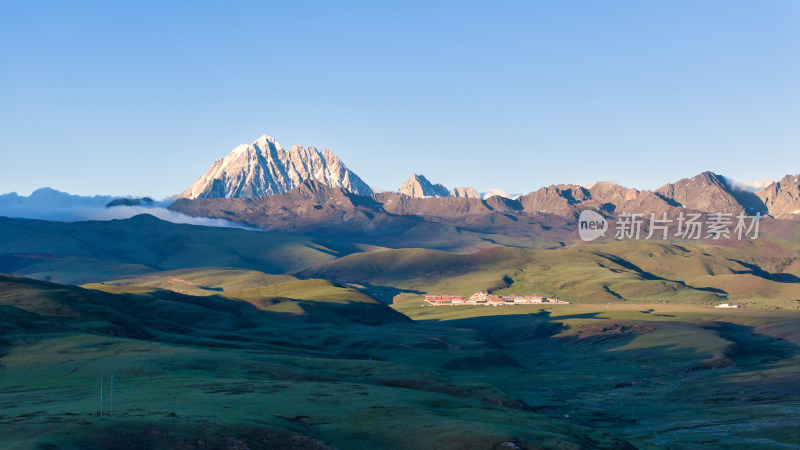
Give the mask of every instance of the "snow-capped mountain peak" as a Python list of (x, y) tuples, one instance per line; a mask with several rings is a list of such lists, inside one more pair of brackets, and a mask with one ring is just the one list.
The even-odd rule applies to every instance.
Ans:
[(339, 187), (360, 195), (368, 195), (372, 193), (372, 189), (354, 173), (348, 169), (334, 153), (327, 149), (320, 151), (313, 147), (305, 148), (297, 144), (287, 151), (273, 138), (265, 134), (249, 145), (239, 145), (228, 155), (214, 163), (204, 176), (199, 179), (188, 189), (182, 193), (180, 197), (193, 198), (231, 198), (242, 197), (251, 198), (260, 197), (288, 192), (308, 180), (315, 180), (332, 187)]

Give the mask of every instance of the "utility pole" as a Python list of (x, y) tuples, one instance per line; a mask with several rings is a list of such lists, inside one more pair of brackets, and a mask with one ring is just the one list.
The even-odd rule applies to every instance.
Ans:
[(103, 414), (103, 374), (101, 371), (100, 380), (100, 416), (104, 415)]
[(110, 398), (110, 415), (113, 416), (113, 390), (114, 378), (114, 374), (112, 371), (111, 375)]

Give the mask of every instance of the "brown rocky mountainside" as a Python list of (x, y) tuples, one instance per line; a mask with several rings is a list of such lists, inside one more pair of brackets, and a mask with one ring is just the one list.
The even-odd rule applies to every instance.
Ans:
[(745, 211), (749, 213), (767, 213), (763, 203), (756, 194), (734, 187), (722, 176), (709, 172), (705, 172), (694, 177), (683, 179), (675, 183), (670, 183), (656, 190), (655, 193), (674, 205), (694, 210), (709, 212), (719, 212), (737, 214)]
[(759, 191), (757, 195), (763, 203), (771, 215), (777, 216), (794, 215), (800, 214), (800, 175), (787, 175), (778, 182), (774, 182)]
[(526, 212), (545, 212), (565, 216), (572, 216), (579, 214), (581, 210), (590, 209), (606, 213), (653, 213), (660, 214), (675, 208), (675, 205), (650, 191), (640, 191), (606, 182), (599, 182), (587, 187), (576, 185), (557, 185), (543, 188), (518, 198)]
[(479, 198), (481, 198), (479, 194), (474, 188), (470, 187), (457, 187), (452, 189), (451, 194), (454, 197)]
[(332, 188), (313, 180), (308, 180), (288, 193), (257, 198), (242, 198), (178, 199), (168, 208), (191, 216), (221, 218), (265, 229), (341, 239), (356, 238), (360, 242), (370, 242), (371, 237), (381, 246), (396, 240), (407, 246), (415, 246), (425, 240), (430, 248), (449, 248), (450, 241), (457, 245), (466, 240), (460, 235), (463, 229), (486, 236), (486, 243), (491, 241), (489, 234), (538, 238), (552, 245), (562, 242), (573, 230), (566, 225), (575, 218), (546, 214), (527, 214), (518, 201), (495, 196), (488, 199), (445, 197), (417, 198), (389, 192), (360, 196), (341, 188)]
[(400, 188), (398, 193), (413, 197), (419, 198), (426, 197), (448, 197), (450, 194), (446, 187), (441, 184), (433, 184), (424, 175), (413, 174)]

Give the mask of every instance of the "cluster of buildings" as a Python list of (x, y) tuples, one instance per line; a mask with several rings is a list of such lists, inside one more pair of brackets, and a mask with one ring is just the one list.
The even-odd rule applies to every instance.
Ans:
[(524, 296), (507, 296), (491, 295), (485, 292), (477, 292), (468, 298), (458, 295), (451, 294), (443, 295), (425, 295), (425, 301), (433, 305), (473, 305), (496, 306), (523, 304), (569, 304), (569, 302), (553, 298), (544, 298), (538, 295)]

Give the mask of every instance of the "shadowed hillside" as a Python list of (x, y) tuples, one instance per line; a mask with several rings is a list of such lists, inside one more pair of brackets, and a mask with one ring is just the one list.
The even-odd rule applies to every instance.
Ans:
[(279, 233), (175, 224), (147, 215), (141, 215), (125, 220), (69, 223), (0, 218), (0, 272), (17, 274), (39, 279), (75, 284), (112, 279), (120, 276), (158, 271), (213, 266), (237, 267), (278, 274), (337, 258), (360, 250), (352, 244), (324, 242), (308, 238)]
[[(800, 392), (797, 388), (800, 359), (800, 323), (797, 311), (740, 309), (723, 310), (684, 304), (532, 305), (493, 308), (480, 306), (442, 307), (420, 307), (420, 301), (408, 298), (393, 306), (423, 324), (473, 330), (495, 349), (481, 358), (461, 357), (445, 363), (462, 374), (464, 380), (479, 380), (496, 383), (534, 407), (536, 412), (553, 417), (564, 417), (599, 430), (623, 430), (634, 444), (643, 448), (776, 448), (797, 446), (800, 440), (795, 418), (800, 410)], [(509, 359), (522, 367), (509, 366)]]
[[(623, 440), (531, 412), (529, 407), (492, 384), (473, 381), (465, 383), (439, 367), (455, 347), (464, 349), (459, 356), (478, 357), (491, 349), (471, 332), (412, 324), (396, 312), (380, 326), (364, 325), (358, 322), (318, 318), (261, 310), (249, 302), (214, 296), (189, 296), (163, 291), (116, 294), (0, 275), (0, 394), (0, 431), (4, 444), (16, 448), (311, 448), (503, 448), (512, 444), (518, 448), (633, 448)], [(322, 292), (330, 284), (318, 283), (310, 289), (275, 285), (261, 295)], [(386, 311), (388, 307), (362, 297), (362, 302)], [(113, 417), (108, 385), (114, 376)], [(101, 403), (99, 376), (103, 375), (106, 395)], [(329, 303), (327, 298), (308, 302)]]

